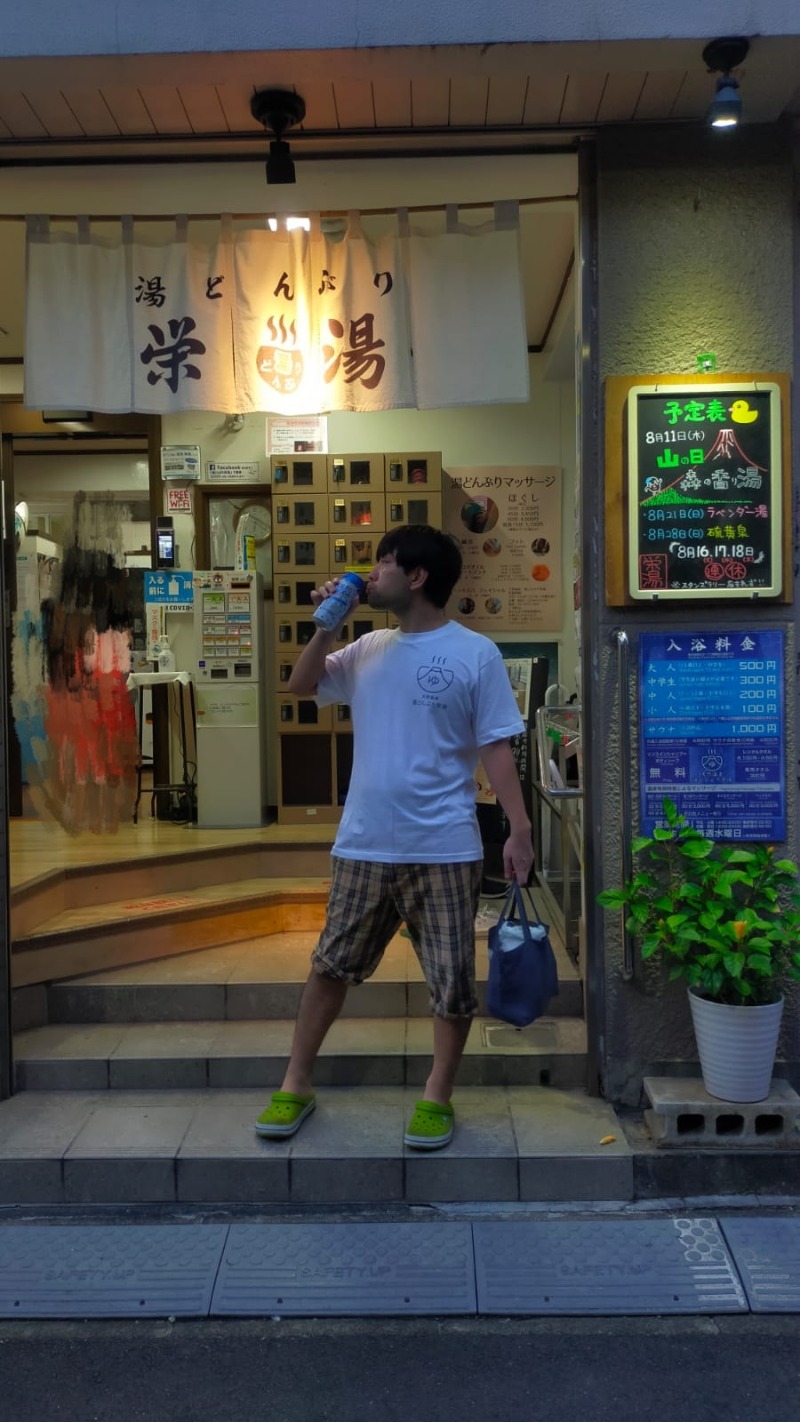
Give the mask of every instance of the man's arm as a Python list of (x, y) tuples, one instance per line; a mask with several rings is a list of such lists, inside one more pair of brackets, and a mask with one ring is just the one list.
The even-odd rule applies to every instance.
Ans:
[(318, 627), (310, 641), (303, 649), (293, 669), (287, 684), (287, 690), (294, 695), (302, 697), (314, 695), (325, 668), (325, 662), (328, 655), (334, 648), (337, 629), (328, 632)]
[[(310, 696), (316, 693), (318, 683), (324, 671), (326, 658), (333, 649), (340, 625), (348, 615), (346, 611), (335, 628), (326, 631), (318, 626), (312, 638), (303, 649), (293, 669), (287, 684), (287, 691), (298, 696)], [(311, 600), (315, 608), (319, 606), (335, 589), (339, 579), (334, 578), (311, 592)]]
[(531, 826), (525, 805), (514, 757), (509, 740), (501, 740), (480, 747), (480, 757), (490, 783), (509, 821), (510, 833), (503, 849), (504, 872), (509, 881), (514, 879), (523, 886), (527, 883), (533, 863), (533, 849), (531, 839)]

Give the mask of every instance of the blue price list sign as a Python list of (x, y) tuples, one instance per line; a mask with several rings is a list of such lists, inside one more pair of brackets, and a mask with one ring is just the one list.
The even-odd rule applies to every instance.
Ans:
[(663, 821), (661, 802), (666, 795), (699, 831), (717, 840), (780, 841), (786, 838), (786, 796), (784, 734), (784, 644), (782, 632), (734, 632), (643, 634), (640, 639), (641, 833), (648, 834)]

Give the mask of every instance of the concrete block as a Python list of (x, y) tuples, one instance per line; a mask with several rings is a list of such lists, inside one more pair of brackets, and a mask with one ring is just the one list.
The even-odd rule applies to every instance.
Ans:
[(633, 1156), (620, 1123), (610, 1104), (577, 1091), (525, 1087), (509, 1090), (508, 1094), (520, 1160), (520, 1198), (527, 1200), (629, 1200), (633, 1193)]
[(136, 986), (134, 1019), (138, 1022), (179, 1022), (223, 1020), (225, 1016), (226, 996), (224, 983), (187, 982), (183, 984), (141, 984)]
[(269, 1159), (262, 1153), (258, 1158), (179, 1155), (177, 1159), (177, 1198), (180, 1203), (287, 1203), (289, 1199), (288, 1155), (281, 1159)]
[(101, 1094), (53, 1092), (47, 1093), (20, 1092), (0, 1104), (0, 1159), (24, 1159), (29, 1161), (35, 1158), (60, 1159), (89, 1118), (99, 1101), (107, 1099), (104, 1090)]
[(208, 1057), (208, 1084), (210, 1088), (220, 1089), (253, 1088), (276, 1090), (284, 1075), (288, 1053), (279, 1056), (234, 1054), (222, 1055), (214, 1053)]
[(208, 1063), (204, 1056), (192, 1057), (128, 1057), (114, 1056), (109, 1061), (109, 1085), (111, 1089), (128, 1091), (168, 1089), (183, 1090), (202, 1089), (207, 1085)]
[(337, 1055), (321, 1055), (317, 1060), (314, 1071), (314, 1080), (320, 1087), (395, 1086), (403, 1087), (405, 1077), (405, 1061), (402, 1054), (391, 1054), (369, 1053), (361, 1051), (347, 1051)]
[(47, 991), (43, 984), (34, 984), (16, 989), (12, 993), (12, 1031), (16, 1033), (45, 1025), (48, 1021)]
[[(440, 1151), (426, 1152), (405, 1147), (406, 1200), (418, 1203), (489, 1200), (518, 1200), (519, 1184), (517, 1151), (507, 1094), (502, 1088), (474, 1089), (459, 1087), (454, 1097), (456, 1123), (452, 1143)], [(418, 1093), (407, 1091), (405, 1095), (406, 1117), (410, 1119)]]
[(565, 1157), (545, 1156), (520, 1159), (520, 1199), (528, 1201), (627, 1201), (631, 1199), (633, 1187), (632, 1161), (619, 1158), (571, 1154)]
[(78, 1060), (64, 1058), (49, 1061), (23, 1060), (15, 1062), (15, 1082), (17, 1091), (80, 1091), (107, 1090), (109, 1082), (108, 1059), (94, 1060)]
[(353, 1158), (346, 1156), (315, 1158), (292, 1155), (289, 1166), (290, 1180), (290, 1196), (293, 1204), (341, 1204), (399, 1202), (404, 1199), (403, 1164), (398, 1144), (396, 1158)]
[(403, 1139), (405, 1106), (403, 1089), (399, 1086), (384, 1087), (359, 1086), (332, 1091), (319, 1090), (317, 1109), (291, 1141), (290, 1160), (291, 1200), (296, 1203), (323, 1203), (327, 1201), (366, 1203), (403, 1200)]
[(117, 1203), (121, 1204), (173, 1202), (176, 1198), (175, 1158), (149, 1158), (145, 1156), (128, 1156), (119, 1158), (64, 1158), (64, 1202), (74, 1204)]
[(61, 1159), (12, 1159), (0, 1159), (0, 1205), (23, 1205), (60, 1204), (64, 1200)]
[(405, 1018), (407, 1010), (407, 994), (405, 981), (390, 982), (386, 981), (371, 980), (366, 983), (349, 989), (341, 1015), (341, 1019), (366, 1018), (396, 1019)]
[(228, 982), (226, 986), (226, 998), (225, 1015), (228, 1020), (248, 1020), (295, 1019), (303, 987), (298, 983), (282, 982), (272, 984), (256, 982)]
[(724, 1102), (708, 1094), (700, 1080), (690, 1078), (646, 1077), (643, 1084), (652, 1109), (645, 1111), (645, 1119), (655, 1142), (660, 1146), (712, 1146), (716, 1148), (738, 1146), (748, 1148), (800, 1145), (800, 1097), (786, 1081), (773, 1079), (769, 1096), (762, 1101), (753, 1103)]
[(95, 1162), (100, 1159), (140, 1159), (161, 1157), (173, 1159), (197, 1110), (198, 1095), (186, 1095), (181, 1105), (164, 1104), (170, 1102), (170, 1094), (165, 1092), (120, 1098), (103, 1098), (76, 1135), (65, 1155), (67, 1160), (89, 1159)]

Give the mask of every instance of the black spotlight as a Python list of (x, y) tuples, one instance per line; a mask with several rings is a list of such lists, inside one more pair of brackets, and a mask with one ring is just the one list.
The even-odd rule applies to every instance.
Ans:
[(708, 109), (707, 118), (709, 125), (718, 128), (734, 128), (741, 122), (742, 104), (738, 83), (730, 71), (741, 65), (749, 52), (749, 42), (743, 37), (724, 37), (709, 43), (703, 50), (703, 58), (709, 73), (716, 73), (720, 75), (716, 82), (715, 94)]
[(253, 117), (276, 136), (270, 143), (270, 150), (266, 165), (266, 179), (268, 184), (294, 184), (296, 180), (294, 163), (292, 159), (289, 144), (283, 141), (284, 132), (302, 122), (306, 112), (305, 101), (294, 92), (280, 89), (256, 90), (251, 99), (250, 107)]

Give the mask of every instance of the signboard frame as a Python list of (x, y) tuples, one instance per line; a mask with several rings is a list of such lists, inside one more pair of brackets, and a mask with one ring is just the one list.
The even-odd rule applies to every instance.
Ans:
[[(633, 384), (627, 392), (628, 597), (638, 601), (682, 601), (775, 598), (783, 593), (784, 501), (783, 476), (783, 414), (781, 385), (773, 379), (680, 381), (669, 379)], [(705, 585), (641, 587), (641, 510), (643, 486), (640, 464), (640, 400), (656, 397), (702, 408), (716, 397), (732, 394), (746, 403), (746, 396), (768, 397), (768, 466), (756, 466), (766, 477), (767, 499), (769, 566), (768, 580), (761, 586), (754, 587), (745, 580), (735, 581), (724, 572), (737, 564), (737, 559), (720, 552), (711, 555), (720, 580)], [(692, 547), (720, 550), (744, 546), (752, 531), (723, 543), (705, 530), (701, 545), (683, 544), (689, 552)], [(697, 423), (690, 431), (682, 430), (687, 452), (682, 458), (684, 463), (694, 454), (688, 443), (690, 433), (701, 439)], [(744, 439), (748, 425), (744, 422), (730, 433), (740, 457), (747, 459), (736, 438), (740, 432)], [(692, 504), (713, 506), (726, 498), (724, 492), (712, 499), (689, 499)], [(687, 559), (687, 572), (696, 559)], [(694, 532), (696, 526), (681, 531)], [(681, 515), (687, 511), (681, 504)]]

